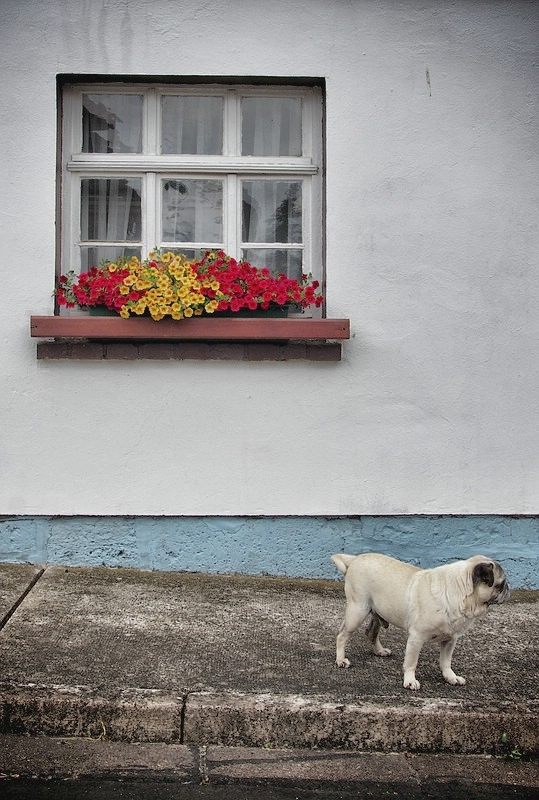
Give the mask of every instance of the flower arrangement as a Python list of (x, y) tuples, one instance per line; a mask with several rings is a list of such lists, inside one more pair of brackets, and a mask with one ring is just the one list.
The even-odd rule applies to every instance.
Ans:
[(135, 257), (124, 257), (114, 261), (107, 261), (78, 276), (72, 271), (60, 277), (56, 294), (59, 305), (69, 307), (105, 307), (124, 318), (147, 313), (156, 321), (168, 316), (176, 320), (224, 311), (236, 312), (246, 309), (251, 311), (292, 304), (302, 308), (312, 305), (319, 307), (323, 301), (318, 282), (305, 275), (298, 281), (265, 268), (256, 267), (245, 261), (238, 261), (221, 250), (214, 252), (208, 251), (198, 260), (191, 261), (181, 254), (154, 250), (144, 262)]

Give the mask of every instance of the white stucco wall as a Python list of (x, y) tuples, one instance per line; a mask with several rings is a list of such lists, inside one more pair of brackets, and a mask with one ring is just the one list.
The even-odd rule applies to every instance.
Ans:
[[(439, 514), (535, 514), (539, 509), (539, 428), (537, 424), (539, 378), (538, 269), (539, 244), (538, 83), (539, 4), (532, 2), (421, 2), (417, 0), (274, 0), (258, 4), (251, 0), (3, 0), (0, 4), (0, 152), (1, 156), (0, 263), (4, 300), (0, 323), (0, 514), (258, 515)], [(353, 333), (340, 364), (200, 362), (38, 362), (29, 332), (30, 314), (52, 314), (55, 247), (56, 73), (89, 73), (324, 76), (327, 87), (327, 316), (350, 318)]]

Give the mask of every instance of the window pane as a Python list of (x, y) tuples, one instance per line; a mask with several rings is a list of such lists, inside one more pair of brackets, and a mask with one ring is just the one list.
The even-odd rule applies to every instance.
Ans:
[(162, 240), (166, 242), (202, 242), (218, 244), (222, 242), (223, 196), (223, 182), (218, 180), (193, 180), (163, 179), (162, 184)]
[(115, 179), (91, 178), (81, 180), (81, 240), (86, 241), (141, 241), (141, 179)]
[(162, 153), (218, 155), (222, 154), (223, 130), (223, 99), (219, 97), (205, 96), (163, 96), (162, 101)]
[(192, 261), (200, 259), (204, 253), (204, 250), (197, 250), (192, 248), (188, 248), (166, 247), (166, 252), (170, 251), (175, 254), (179, 254), (183, 255), (188, 259)]
[(249, 262), (253, 265), (259, 267), (266, 267), (272, 271), (283, 273), (289, 277), (297, 280), (301, 280), (302, 272), (302, 250), (283, 250), (271, 249), (265, 250), (252, 248), (242, 249), (242, 258)]
[(267, 156), (302, 156), (302, 102), (300, 98), (271, 97), (245, 97), (242, 101), (242, 155)]
[(82, 99), (83, 105), (83, 145), (82, 152), (89, 153), (142, 153), (142, 113), (143, 99), (142, 95), (103, 94), (84, 94)]
[(302, 187), (300, 181), (242, 181), (242, 188), (242, 241), (247, 242), (261, 242), (302, 243)]
[(107, 247), (94, 246), (90, 247), (81, 247), (81, 271), (85, 272), (91, 267), (98, 267), (102, 260), (110, 261), (114, 261), (121, 257), (128, 257), (137, 256), (140, 260), (141, 256), (141, 249), (129, 247)]

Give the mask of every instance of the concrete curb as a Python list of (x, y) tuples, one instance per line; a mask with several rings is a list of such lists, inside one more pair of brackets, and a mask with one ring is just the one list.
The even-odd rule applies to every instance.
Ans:
[(522, 706), (514, 703), (471, 705), (462, 702), (417, 699), (412, 705), (397, 707), (393, 698), (349, 704), (328, 703), (321, 698), (311, 697), (187, 691), (176, 694), (161, 690), (141, 689), (121, 689), (103, 692), (97, 688), (0, 684), (0, 733), (7, 734), (79, 737), (136, 743), (157, 742), (183, 744), (195, 747), (212, 745), (242, 747), (341, 749), (362, 752), (407, 752), (502, 755), (510, 746), (529, 756), (539, 756), (539, 700)]
[(30, 736), (79, 737), (117, 741), (179, 743), (181, 736), (181, 726), (184, 703), (184, 696), (175, 696), (163, 690), (137, 689), (119, 689), (115, 691), (100, 692), (99, 688), (83, 687), (0, 684), (0, 733)]
[(413, 706), (397, 707), (393, 700), (347, 704), (329, 703), (320, 698), (306, 697), (279, 697), (264, 695), (215, 695), (208, 692), (188, 695), (184, 723), (184, 743), (193, 745), (212, 744), (231, 746), (352, 749), (357, 751), (492, 754), (503, 752), (502, 740), (513, 742), (521, 751), (531, 755), (539, 753), (539, 702), (522, 707), (509, 703), (469, 708), (465, 702), (418, 700)]

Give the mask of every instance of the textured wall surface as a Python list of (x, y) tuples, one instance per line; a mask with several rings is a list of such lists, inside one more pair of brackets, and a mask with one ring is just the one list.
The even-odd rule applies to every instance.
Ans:
[(60, 564), (75, 566), (114, 566), (189, 572), (261, 574), (313, 578), (336, 578), (341, 576), (328, 558), (335, 552), (380, 552), (428, 568), (480, 553), (501, 561), (513, 588), (539, 589), (539, 522), (537, 518), (475, 517), (383, 517), (329, 518), (284, 517), (266, 518), (90, 518), (19, 517), (0, 521), (0, 562), (22, 562)]
[[(0, 7), (0, 143), (3, 201), (0, 213), (0, 268), (5, 300), (0, 318), (0, 513), (12, 517), (95, 516), (96, 522), (49, 521), (47, 559), (92, 560), (91, 525), (115, 564), (139, 549), (146, 564), (212, 568), (216, 517), (232, 518), (218, 534), (222, 566), (234, 569), (243, 551), (250, 570), (260, 541), (237, 517), (275, 517), (268, 571), (284, 569), (290, 548), (304, 553), (304, 574), (325, 574), (333, 533), (322, 556), (305, 536), (343, 523), (321, 521), (325, 516), (480, 515), (533, 515), (539, 513), (539, 351), (539, 257), (538, 66), (539, 4), (522, 0), (426, 3), (422, 0), (274, 0), (253, 13), (254, 0), (2, 0)], [(326, 80), (326, 233), (328, 317), (350, 317), (352, 332), (341, 363), (124, 362), (38, 362), (29, 332), (30, 314), (52, 314), (55, 267), (58, 74), (176, 76), (319, 76)], [(162, 531), (161, 517), (204, 518), (186, 545), (179, 528), (171, 537), (145, 535), (145, 527)], [(415, 558), (423, 527), (411, 529), (407, 555)], [(279, 519), (292, 516), (316, 519), (299, 530)], [(489, 525), (477, 547), (488, 549)], [(114, 521), (129, 515), (146, 521)]]

